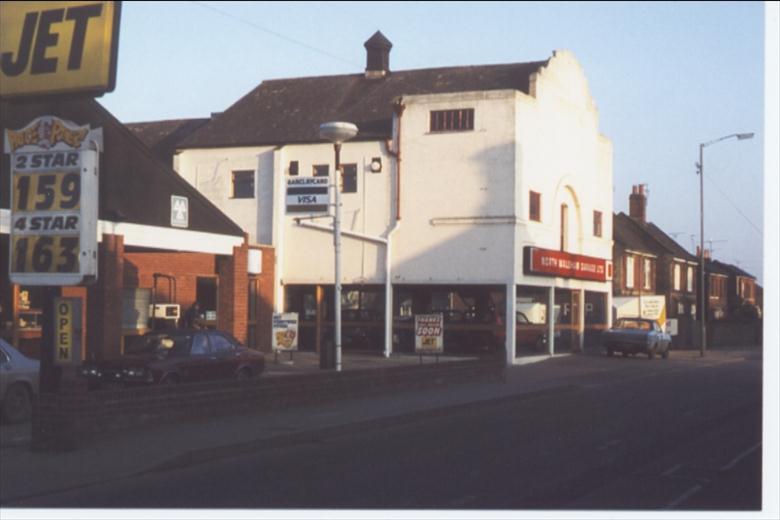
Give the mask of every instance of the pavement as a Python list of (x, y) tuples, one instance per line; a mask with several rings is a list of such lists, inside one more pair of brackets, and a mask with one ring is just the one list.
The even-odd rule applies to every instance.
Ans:
[[(620, 370), (620, 360), (606, 358), (602, 355), (575, 355), (550, 358), (535, 363), (508, 367), (504, 381), (467, 383), (418, 391), (393, 392), (367, 397), (357, 396), (343, 401), (237, 415), (185, 421), (126, 432), (98, 440), (75, 451), (59, 453), (33, 452), (29, 448), (30, 424), (0, 426), (0, 505), (23, 499), (125, 478), (148, 472), (200, 463), (287, 442), (325, 430), (358, 428), (402, 421), (406, 417), (432, 413), (450, 407), (516, 395), (556, 391), (593, 377)], [(669, 361), (673, 363), (713, 363), (761, 356), (761, 351), (735, 349), (714, 351), (702, 359), (697, 351), (673, 351)], [(344, 370), (420, 363), (417, 356), (392, 356), (389, 360), (375, 355), (356, 353), (343, 356)], [(319, 370), (316, 354), (295, 353), (292, 364), (278, 363), (269, 355), (268, 372), (262, 377), (282, 377), (286, 374)], [(631, 358), (621, 365), (636, 373), (641, 373), (648, 362)], [(442, 356), (440, 362), (461, 358)], [(423, 358), (426, 363), (434, 362), (433, 358)], [(666, 363), (660, 359), (652, 363)]]

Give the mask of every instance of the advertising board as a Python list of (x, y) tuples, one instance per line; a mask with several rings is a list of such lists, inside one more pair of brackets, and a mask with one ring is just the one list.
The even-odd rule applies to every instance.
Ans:
[(19, 2), (3, 1), (0, 5), (0, 96), (6, 97), (80, 93), (97, 96), (114, 90), (119, 32), (120, 2), (104, 1), (23, 1)]
[(93, 282), (97, 276), (98, 165), (99, 155), (98, 149), (102, 146), (102, 130), (82, 126), (51, 116), (41, 116), (20, 130), (6, 130), (4, 151), (11, 154), (10, 192), (11, 196), (9, 275), (11, 282), (26, 285), (76, 285)]
[(524, 269), (527, 274), (535, 274), (595, 281), (607, 281), (612, 279), (613, 273), (613, 266), (611, 260), (569, 253), (564, 251), (548, 250), (530, 246), (526, 246), (524, 250)]
[(435, 314), (419, 315), (415, 315), (415, 352), (419, 354), (428, 353), (438, 354), (443, 352), (443, 316), (440, 312)]
[(274, 313), (272, 320), (272, 348), (274, 351), (285, 352), (297, 351), (298, 347), (298, 313)]

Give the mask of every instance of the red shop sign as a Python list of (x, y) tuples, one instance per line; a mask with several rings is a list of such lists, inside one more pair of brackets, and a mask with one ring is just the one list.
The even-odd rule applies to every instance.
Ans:
[(612, 279), (613, 271), (611, 260), (604, 259), (568, 253), (561, 251), (549, 250), (526, 246), (524, 252), (524, 270), (528, 274), (546, 275), (597, 281), (606, 281)]

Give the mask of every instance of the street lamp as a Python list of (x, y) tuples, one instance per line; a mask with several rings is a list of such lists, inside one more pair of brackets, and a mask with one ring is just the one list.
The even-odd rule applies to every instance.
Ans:
[(319, 130), (320, 137), (333, 143), (335, 152), (334, 191), (334, 248), (335, 258), (334, 315), (334, 347), (330, 347), (326, 343), (321, 353), (321, 366), (325, 368), (334, 368), (331, 364), (333, 357), (333, 352), (325, 352), (335, 347), (335, 367), (337, 371), (341, 371), (341, 294), (342, 290), (341, 283), (341, 208), (340, 199), (341, 183), (339, 178), (340, 172), (340, 152), (342, 143), (352, 139), (358, 132), (357, 126), (347, 122), (328, 122), (320, 125)]
[(704, 357), (706, 349), (706, 322), (707, 318), (706, 307), (705, 280), (704, 230), (704, 192), (703, 173), (704, 175), (703, 160), (704, 148), (718, 142), (733, 138), (740, 140), (750, 139), (754, 137), (754, 133), (735, 133), (710, 141), (700, 144), (698, 169), (698, 173), (700, 177), (700, 246), (699, 250), (700, 270), (700, 303), (701, 333), (700, 356)]

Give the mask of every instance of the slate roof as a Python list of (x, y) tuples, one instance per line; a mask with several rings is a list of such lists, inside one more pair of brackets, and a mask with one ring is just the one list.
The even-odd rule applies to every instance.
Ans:
[(712, 260), (708, 265), (715, 265), (719, 269), (724, 272), (732, 275), (745, 277), (750, 278), (755, 280), (755, 276), (748, 273), (737, 266), (716, 260)]
[(423, 69), (390, 72), (381, 79), (367, 79), (364, 74), (357, 74), (270, 80), (265, 81), (233, 105), (179, 143), (178, 149), (212, 147), (264, 145), (322, 142), (318, 135), (318, 127), (322, 122), (341, 120), (356, 123), (360, 132), (355, 140), (373, 140), (390, 138), (392, 127), (392, 101), (399, 96), (510, 89), (528, 93), (531, 75), (547, 63), (547, 60), (523, 63)]
[(177, 143), (208, 122), (210, 118), (195, 118), (191, 119), (183, 119), (146, 122), (126, 123), (127, 128), (147, 146), (158, 157), (169, 163), (175, 151)]
[[(103, 127), (103, 151), (100, 158), (99, 201), (99, 219), (157, 226), (170, 227), (170, 213), (171, 195), (187, 196), (189, 200), (189, 230), (243, 237), (244, 231), (169, 166), (158, 160), (141, 140), (96, 101), (89, 98), (71, 98), (59, 100), (0, 100), (0, 130), (22, 128), (39, 116), (50, 115), (82, 125), (89, 124), (92, 128)], [(10, 167), (10, 154), (2, 154), (0, 171), (0, 208), (10, 208), (8, 192)]]
[(628, 216), (621, 212), (615, 216), (613, 231), (613, 237), (615, 241), (623, 240), (634, 245), (630, 248), (642, 251), (649, 247), (651, 251), (663, 254), (670, 254), (678, 258), (694, 262), (698, 261), (697, 257), (691, 254), (654, 224), (650, 222), (641, 222)]

